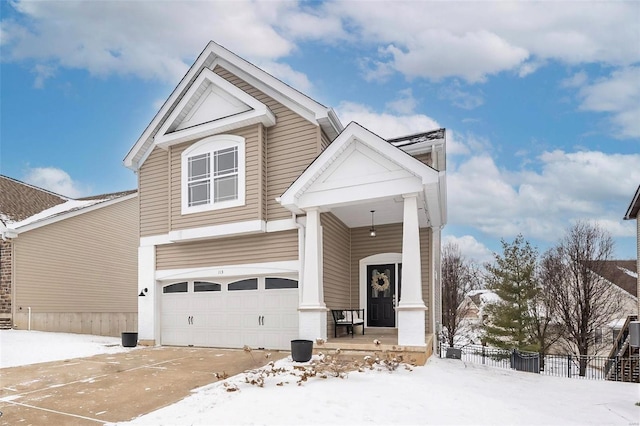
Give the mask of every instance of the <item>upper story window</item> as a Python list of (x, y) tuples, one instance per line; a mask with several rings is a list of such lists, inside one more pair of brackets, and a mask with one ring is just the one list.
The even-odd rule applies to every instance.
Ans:
[(244, 205), (245, 201), (245, 141), (242, 137), (231, 135), (218, 135), (203, 139), (185, 150), (182, 154), (182, 214), (192, 213)]

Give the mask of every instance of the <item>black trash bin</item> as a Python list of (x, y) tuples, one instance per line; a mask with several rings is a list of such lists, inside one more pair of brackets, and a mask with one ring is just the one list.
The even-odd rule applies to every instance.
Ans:
[(298, 362), (307, 362), (312, 358), (313, 342), (310, 340), (291, 340), (291, 352), (293, 361)]
[(122, 346), (125, 347), (135, 347), (137, 346), (138, 338), (138, 333), (136, 332), (122, 332)]

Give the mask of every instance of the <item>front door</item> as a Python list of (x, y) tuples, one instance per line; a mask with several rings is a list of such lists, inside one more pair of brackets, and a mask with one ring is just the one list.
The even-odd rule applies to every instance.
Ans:
[(395, 304), (396, 272), (396, 264), (383, 264), (379, 265), (367, 265), (367, 284), (368, 326), (373, 327), (395, 327)]

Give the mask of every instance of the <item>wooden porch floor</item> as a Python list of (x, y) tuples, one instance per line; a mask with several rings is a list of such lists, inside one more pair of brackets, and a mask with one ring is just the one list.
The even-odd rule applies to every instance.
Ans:
[(405, 354), (408, 359), (415, 359), (416, 364), (423, 365), (433, 352), (433, 334), (427, 334), (425, 339), (426, 343), (426, 347), (414, 346), (402, 346), (398, 345), (398, 340), (397, 329), (387, 328), (366, 328), (363, 336), (361, 328), (357, 327), (356, 332), (353, 337), (344, 333), (340, 334), (335, 339), (332, 334), (325, 343), (314, 342), (314, 352), (330, 352), (340, 349), (341, 353), (347, 355), (363, 355), (386, 352), (390, 353)]

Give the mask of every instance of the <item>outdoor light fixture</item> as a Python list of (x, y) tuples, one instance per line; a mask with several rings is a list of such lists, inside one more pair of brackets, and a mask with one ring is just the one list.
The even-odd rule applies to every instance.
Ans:
[(140, 292), (139, 297), (144, 297), (148, 291), (148, 290), (149, 289), (145, 288)]
[(375, 210), (372, 210), (370, 211), (372, 216), (371, 227), (369, 231), (370, 238), (371, 237), (375, 237), (376, 235), (376, 231), (374, 225), (374, 214)]

